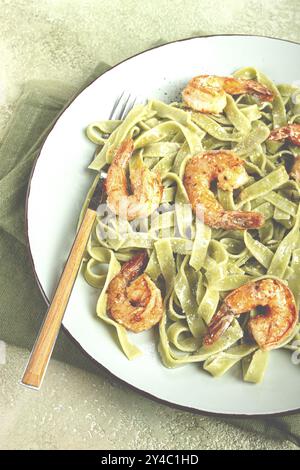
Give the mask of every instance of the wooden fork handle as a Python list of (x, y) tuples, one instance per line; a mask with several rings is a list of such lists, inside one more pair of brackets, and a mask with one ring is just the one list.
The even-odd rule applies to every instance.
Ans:
[(62, 274), (51, 304), (48, 310), (44, 321), (33, 349), (27, 366), (24, 373), (21, 383), (34, 388), (40, 388), (57, 336), (61, 326), (66, 307), (74, 285), (85, 249), (96, 217), (96, 211), (88, 208), (83, 219)]

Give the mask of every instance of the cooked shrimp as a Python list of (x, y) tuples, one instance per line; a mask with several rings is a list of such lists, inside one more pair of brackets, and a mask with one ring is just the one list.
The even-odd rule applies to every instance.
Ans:
[(247, 180), (247, 174), (244, 168), (244, 161), (230, 151), (221, 150), (217, 151), (210, 151), (203, 154), (196, 155), (188, 161), (185, 170), (184, 179), (184, 183), (190, 202), (195, 213), (200, 217), (202, 214), (201, 209), (203, 208), (204, 223), (214, 228), (233, 229), (237, 229), (241, 230), (251, 228), (258, 228), (263, 224), (264, 220), (262, 215), (257, 212), (235, 211), (226, 211), (217, 200), (210, 188), (212, 181), (216, 180), (219, 187), (224, 190), (231, 191), (243, 185)]
[(147, 252), (141, 252), (123, 265), (120, 272), (112, 279), (108, 287), (107, 293), (108, 309), (112, 318), (127, 329), (137, 333), (149, 329), (160, 321), (163, 313), (163, 304), (160, 290), (154, 283), (147, 274), (143, 273), (147, 260)]
[[(300, 146), (300, 124), (293, 123), (295, 124), (288, 124), (288, 125), (274, 130), (270, 133), (269, 140), (274, 141), (286, 139), (296, 146)], [(290, 174), (296, 181), (300, 182), (300, 156), (296, 157), (292, 168)]]
[(271, 132), (269, 136), (269, 140), (274, 141), (285, 139), (289, 140), (291, 143), (297, 146), (300, 146), (300, 124), (299, 124), (293, 123), (295, 124), (289, 124), (286, 126), (279, 128), (275, 129)]
[(231, 77), (222, 77), (211, 75), (203, 75), (195, 77), (188, 83), (187, 87), (183, 90), (182, 94), (184, 102), (189, 108), (206, 113), (220, 114), (226, 106), (226, 93), (231, 95), (246, 94), (251, 94), (263, 101), (273, 101), (273, 94), (267, 87), (254, 80), (239, 79)]
[(110, 166), (108, 171), (106, 183), (107, 201), (108, 205), (113, 212), (128, 220), (132, 220), (141, 217), (148, 217), (159, 205), (161, 200), (163, 188), (161, 183), (160, 176), (152, 171), (140, 161), (136, 164), (134, 170), (130, 176), (132, 194), (129, 194), (127, 187), (126, 168), (128, 162), (133, 153), (134, 145), (132, 139), (127, 139), (117, 148), (114, 158)]
[(247, 312), (254, 308), (261, 306), (266, 307), (266, 313), (257, 315), (249, 319), (247, 326), (249, 333), (262, 350), (270, 350), (277, 347), (291, 335), (298, 320), (298, 313), (293, 295), (287, 285), (278, 280), (268, 278), (250, 282), (236, 289), (227, 296), (218, 312), (214, 316), (209, 326), (209, 330), (204, 340), (205, 345), (213, 344), (227, 329), (230, 325), (234, 317)]

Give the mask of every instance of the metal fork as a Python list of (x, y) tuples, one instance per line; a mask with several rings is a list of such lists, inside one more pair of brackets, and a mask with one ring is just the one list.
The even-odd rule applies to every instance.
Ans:
[[(103, 198), (103, 184), (106, 174), (100, 170), (100, 177), (95, 189), (76, 236), (71, 249), (52, 301), (50, 305), (34, 346), (21, 381), (22, 384), (30, 387), (36, 389), (40, 388), (59, 332), (65, 311), (81, 264), (82, 258), (96, 218), (97, 213), (97, 209)], [(116, 101), (112, 109), (109, 119), (123, 119), (135, 104), (135, 99), (131, 99), (130, 95), (126, 96), (123, 92)]]

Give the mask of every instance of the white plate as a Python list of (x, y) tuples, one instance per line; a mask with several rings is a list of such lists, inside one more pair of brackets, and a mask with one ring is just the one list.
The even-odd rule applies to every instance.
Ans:
[[(292, 83), (299, 79), (300, 61), (300, 48), (298, 44), (267, 38), (251, 36), (215, 36), (204, 38), (194, 38), (172, 43), (147, 51), (125, 61), (104, 74), (84, 90), (62, 114), (49, 134), (36, 163), (29, 190), (27, 210), (29, 243), (37, 278), (46, 297), (50, 299), (73, 239), (80, 209), (93, 176), (87, 169), (95, 148), (85, 137), (84, 130), (88, 124), (96, 120), (106, 119), (117, 96), (124, 90), (146, 98), (152, 97), (168, 101), (174, 100), (188, 79), (197, 74), (209, 74), (226, 75), (243, 66), (256, 66), (278, 83)], [(116, 376), (140, 390), (169, 403), (200, 411), (227, 414), (267, 414), (291, 411), (300, 408), (300, 366), (293, 365), (289, 352), (273, 351), (264, 383), (257, 385), (248, 384), (242, 381), (238, 367), (220, 379), (214, 379), (197, 365), (190, 365), (170, 371), (161, 364), (151, 332), (135, 335), (133, 339), (145, 351), (143, 356), (130, 363), (120, 351), (113, 329), (108, 327), (95, 316), (97, 291), (89, 287), (79, 274), (62, 324), (87, 353)]]

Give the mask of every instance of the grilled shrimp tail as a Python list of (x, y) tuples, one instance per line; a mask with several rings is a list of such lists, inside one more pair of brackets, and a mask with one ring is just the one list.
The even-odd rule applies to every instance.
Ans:
[(294, 123), (283, 127), (274, 129), (270, 134), (269, 136), (269, 140), (274, 141), (285, 139), (287, 139), (293, 144), (297, 146), (300, 146), (300, 124)]
[(209, 326), (209, 330), (204, 339), (204, 344), (208, 346), (212, 344), (220, 338), (230, 326), (234, 318), (234, 315), (227, 306), (226, 304), (223, 304), (218, 312), (214, 316)]
[(147, 252), (143, 251), (135, 256), (130, 260), (126, 263), (125, 263), (121, 269), (121, 274), (129, 281), (130, 281), (136, 278), (145, 268), (147, 264), (148, 258)]
[(253, 95), (262, 101), (265, 101), (272, 102), (274, 98), (273, 94), (268, 88), (257, 81), (253, 80), (246, 80), (246, 86), (248, 93)]
[(224, 212), (222, 223), (223, 227), (225, 223), (228, 230), (232, 230), (236, 229), (240, 230), (251, 229), (256, 229), (262, 226), (264, 222), (264, 218), (263, 215), (257, 212), (230, 211)]
[(281, 140), (284, 139), (289, 138), (290, 134), (290, 128), (287, 126), (279, 128), (273, 130), (270, 134), (268, 140), (273, 141)]

